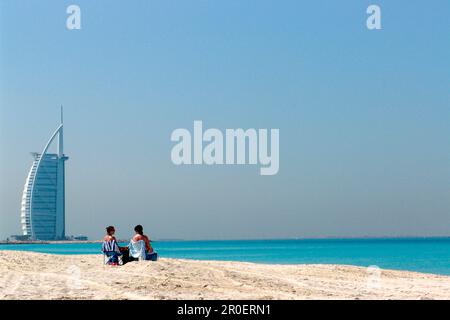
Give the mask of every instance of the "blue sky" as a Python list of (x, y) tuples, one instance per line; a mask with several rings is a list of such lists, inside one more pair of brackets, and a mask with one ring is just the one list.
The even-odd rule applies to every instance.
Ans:
[[(65, 105), (65, 151), (70, 157), (66, 169), (66, 228), (69, 234), (85, 234), (93, 238), (101, 237), (105, 225), (116, 224), (119, 236), (128, 237), (134, 225), (141, 222), (153, 238), (264, 238), (348, 236), (450, 235), (450, 165), (450, 48), (449, 1), (188, 1), (22, 1), (0, 0), (0, 239), (20, 231), (19, 217), (21, 192), (31, 161), (30, 151), (40, 151), (59, 122), (59, 104)], [(202, 120), (205, 128), (280, 128), (280, 171), (275, 177), (260, 176), (257, 166), (174, 166), (170, 160), (170, 133), (177, 128), (192, 128), (193, 120)], [(378, 3), (382, 13), (382, 30), (370, 31), (366, 28), (366, 7)], [(67, 5), (80, 5), (82, 29), (69, 31), (65, 27)]]

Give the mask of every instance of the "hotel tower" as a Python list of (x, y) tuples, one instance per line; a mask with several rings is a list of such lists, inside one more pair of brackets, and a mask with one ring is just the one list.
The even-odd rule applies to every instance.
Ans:
[[(33, 240), (58, 240), (65, 239), (65, 162), (68, 158), (63, 152), (63, 112), (61, 106), (61, 120), (60, 124), (48, 141), (41, 153), (32, 153), (34, 160), (27, 176), (23, 192), (21, 207), (21, 222), (23, 235)], [(57, 153), (49, 153), (49, 148), (57, 137)]]

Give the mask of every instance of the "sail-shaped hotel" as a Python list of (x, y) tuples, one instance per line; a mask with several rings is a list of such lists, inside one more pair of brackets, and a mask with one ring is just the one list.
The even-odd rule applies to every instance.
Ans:
[[(65, 162), (68, 158), (63, 152), (63, 116), (61, 107), (61, 123), (52, 135), (43, 149), (41, 153), (32, 153), (34, 160), (27, 176), (23, 192), (21, 207), (21, 216), (22, 232), (25, 237), (34, 240), (60, 240), (65, 239)], [(55, 139), (57, 140), (57, 153), (50, 153), (48, 152)]]

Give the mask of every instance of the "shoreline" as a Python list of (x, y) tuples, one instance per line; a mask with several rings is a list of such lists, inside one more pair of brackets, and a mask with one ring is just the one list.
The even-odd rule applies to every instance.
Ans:
[[(155, 239), (151, 242), (204, 242), (209, 241), (213, 242), (230, 241), (297, 241), (320, 240), (396, 240), (445, 240), (450, 239), (450, 235), (444, 235), (440, 236), (396, 236), (398, 237), (390, 236), (379, 236), (343, 237), (316, 237), (296, 238), (252, 239), (195, 239), (191, 240), (183, 239)], [(35, 240), (26, 240), (22, 241), (16, 240), (12, 240), (8, 241), (4, 240), (0, 240), (0, 245), (7, 245), (12, 244), (16, 245), (25, 244), (74, 244), (97, 243), (102, 243), (103, 240), (100, 239), (96, 240), (51, 240), (47, 241)], [(119, 239), (118, 242), (128, 242), (128, 239)]]
[(60, 255), (21, 251), (2, 250), (0, 254), (0, 299), (195, 299), (339, 299), (450, 299), (450, 276), (396, 270), (376, 269), (345, 265), (309, 264), (283, 265), (228, 261), (194, 260), (163, 258), (156, 262), (132, 262), (120, 267), (104, 266), (101, 255)]

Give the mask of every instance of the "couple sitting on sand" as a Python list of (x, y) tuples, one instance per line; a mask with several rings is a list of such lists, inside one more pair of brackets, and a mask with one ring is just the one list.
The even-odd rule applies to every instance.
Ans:
[(119, 265), (119, 257), (122, 257), (122, 264), (132, 261), (143, 260), (147, 260), (156, 261), (158, 256), (152, 247), (149, 238), (143, 234), (143, 228), (140, 224), (134, 228), (135, 234), (131, 239), (129, 245), (124, 247), (119, 246), (115, 237), (115, 229), (113, 226), (109, 226), (105, 229), (107, 233), (103, 240), (102, 251), (107, 258), (107, 264), (112, 265)]

